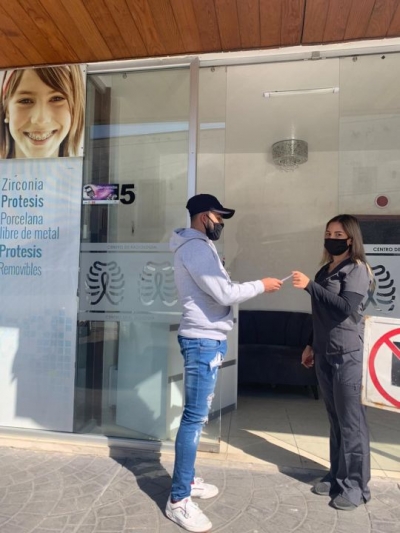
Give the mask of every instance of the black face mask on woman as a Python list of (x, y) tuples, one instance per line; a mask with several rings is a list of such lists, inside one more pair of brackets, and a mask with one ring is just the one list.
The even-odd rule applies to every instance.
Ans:
[(205, 228), (206, 234), (209, 239), (213, 241), (217, 241), (220, 237), (223, 229), (224, 227), (224, 223), (217, 223), (213, 221), (212, 221), (210, 217), (208, 217), (210, 221), (211, 221), (213, 225), (213, 229), (212, 229), (208, 226), (204, 226)]
[(347, 243), (348, 238), (344, 239), (333, 239), (327, 238), (324, 242), (324, 246), (328, 253), (332, 255), (333, 256), (337, 256), (341, 255), (346, 252), (349, 248), (349, 246)]

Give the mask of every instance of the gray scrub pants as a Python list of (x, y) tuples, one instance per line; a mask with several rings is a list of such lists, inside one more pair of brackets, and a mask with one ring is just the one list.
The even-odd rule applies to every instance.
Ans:
[(370, 500), (370, 492), (368, 485), (370, 478), (370, 457), (369, 434), (365, 408), (361, 403), (362, 359), (362, 349), (354, 352), (334, 356), (319, 353), (315, 353), (315, 368), (322, 396), (326, 406), (330, 423), (330, 472), (322, 480), (331, 484), (331, 495), (340, 494), (357, 506)]

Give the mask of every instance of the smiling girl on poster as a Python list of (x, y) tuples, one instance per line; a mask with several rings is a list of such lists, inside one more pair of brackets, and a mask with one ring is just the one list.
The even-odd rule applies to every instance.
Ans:
[(21, 158), (41, 158), (78, 156), (82, 155), (82, 138), (84, 123), (84, 85), (81, 67), (77, 65), (64, 66), (19, 70), (15, 69), (4, 72), (1, 88), (0, 117), (0, 158), (6, 159)]

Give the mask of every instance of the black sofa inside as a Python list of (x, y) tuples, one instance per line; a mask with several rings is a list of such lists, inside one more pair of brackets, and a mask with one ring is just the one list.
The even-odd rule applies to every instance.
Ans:
[(301, 355), (304, 348), (307, 344), (312, 330), (312, 320), (310, 314), (302, 312), (251, 310), (239, 310), (239, 325), (238, 342), (239, 346), (238, 359), (238, 385), (251, 383), (277, 385), (308, 386), (312, 388), (314, 398), (318, 399), (317, 379), (314, 367), (310, 369), (305, 368), (301, 363)]

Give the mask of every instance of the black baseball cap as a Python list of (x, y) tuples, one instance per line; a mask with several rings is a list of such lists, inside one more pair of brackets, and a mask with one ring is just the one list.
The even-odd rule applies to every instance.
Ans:
[(231, 218), (234, 214), (235, 210), (223, 207), (222, 205), (215, 196), (208, 194), (197, 194), (189, 199), (186, 205), (186, 209), (187, 208), (191, 217), (199, 213), (210, 211), (216, 212), (222, 216), (222, 218), (227, 219)]

